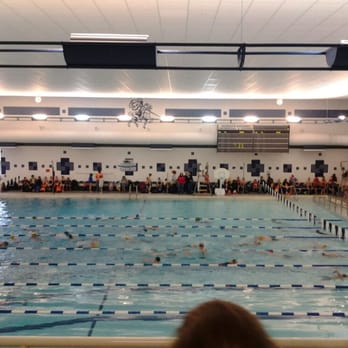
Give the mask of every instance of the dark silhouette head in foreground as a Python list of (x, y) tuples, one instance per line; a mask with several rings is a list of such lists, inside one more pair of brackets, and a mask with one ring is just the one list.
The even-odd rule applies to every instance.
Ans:
[(257, 317), (242, 307), (230, 302), (219, 300), (212, 300), (199, 305), (195, 308), (188, 312), (177, 332), (177, 337), (173, 344), (172, 348), (276, 348), (275, 344), (267, 334)]

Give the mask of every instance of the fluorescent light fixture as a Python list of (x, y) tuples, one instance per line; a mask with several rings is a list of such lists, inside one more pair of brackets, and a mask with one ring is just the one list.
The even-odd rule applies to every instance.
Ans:
[(175, 117), (170, 115), (161, 115), (160, 117), (160, 121), (163, 122), (173, 122), (175, 119)]
[(117, 119), (122, 122), (127, 122), (131, 120), (133, 118), (129, 115), (121, 115), (117, 116)]
[(248, 116), (244, 116), (243, 119), (245, 122), (250, 123), (255, 123), (259, 121), (259, 117), (255, 115), (246, 115)]
[(1, 111), (0, 113), (0, 119), (3, 119), (4, 117), (4, 115)]
[(147, 41), (149, 37), (149, 35), (136, 34), (119, 34), (97, 33), (71, 33), (70, 38), (70, 40), (75, 41), (90, 41), (113, 42), (118, 42), (143, 41)]
[(217, 118), (216, 116), (212, 115), (205, 115), (207, 116), (203, 116), (201, 119), (203, 122), (208, 123), (212, 123), (216, 122)]
[(293, 115), (289, 115), (286, 117), (286, 121), (290, 123), (298, 123), (302, 121), (302, 118), (299, 116)]
[(339, 43), (347, 45), (348, 44), (348, 40), (347, 39), (343, 39), (339, 41), (341, 42)]
[(38, 113), (37, 114), (33, 114), (32, 117), (33, 119), (38, 120), (46, 120), (48, 116), (46, 114)]
[(85, 114), (76, 114), (78, 115), (74, 115), (74, 118), (78, 121), (87, 121), (89, 119), (89, 115)]
[(340, 121), (344, 121), (346, 118), (346, 116), (342, 114), (337, 117)]

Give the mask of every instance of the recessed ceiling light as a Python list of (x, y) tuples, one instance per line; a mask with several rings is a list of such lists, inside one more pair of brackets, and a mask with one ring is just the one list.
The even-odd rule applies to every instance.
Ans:
[(344, 121), (346, 118), (346, 116), (342, 114), (338, 116), (338, 119), (342, 121)]
[(175, 119), (175, 117), (170, 115), (161, 115), (160, 117), (160, 121), (165, 122), (173, 122)]
[(131, 116), (129, 115), (120, 115), (116, 117), (118, 118), (117, 119), (122, 122), (127, 122), (131, 120)]
[(40, 113), (36, 113), (38, 114), (33, 114), (32, 117), (33, 119), (38, 120), (46, 120), (48, 116), (46, 114)]
[(201, 118), (203, 122), (209, 123), (213, 123), (216, 122), (217, 118), (216, 116), (212, 115), (208, 115), (204, 116)]
[(245, 122), (250, 123), (255, 123), (259, 121), (259, 117), (255, 115), (246, 115), (248, 116), (244, 116), (243, 119)]
[(73, 117), (78, 121), (87, 121), (89, 119), (89, 115), (85, 114), (78, 114)]
[(41, 103), (42, 99), (41, 96), (36, 96), (35, 99), (36, 104), (37, 103)]
[(0, 119), (3, 119), (4, 117), (4, 115), (1, 111), (0, 113)]
[(292, 123), (298, 123), (302, 121), (302, 118), (298, 116), (294, 115), (288, 115), (286, 118), (287, 122)]

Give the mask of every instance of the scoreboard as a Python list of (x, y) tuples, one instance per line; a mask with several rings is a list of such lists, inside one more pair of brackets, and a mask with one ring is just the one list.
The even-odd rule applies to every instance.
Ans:
[(217, 132), (217, 151), (220, 152), (289, 152), (289, 136), (290, 130), (289, 126), (254, 126), (250, 128), (238, 128), (233, 129), (225, 126), (219, 126)]

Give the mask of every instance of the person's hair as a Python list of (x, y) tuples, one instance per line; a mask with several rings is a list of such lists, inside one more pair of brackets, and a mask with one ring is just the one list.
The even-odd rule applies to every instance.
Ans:
[(177, 331), (177, 337), (174, 341), (172, 348), (276, 348), (275, 344), (266, 332), (257, 317), (239, 305), (230, 302), (219, 300), (212, 300), (199, 305), (189, 311), (185, 317), (181, 326)]

